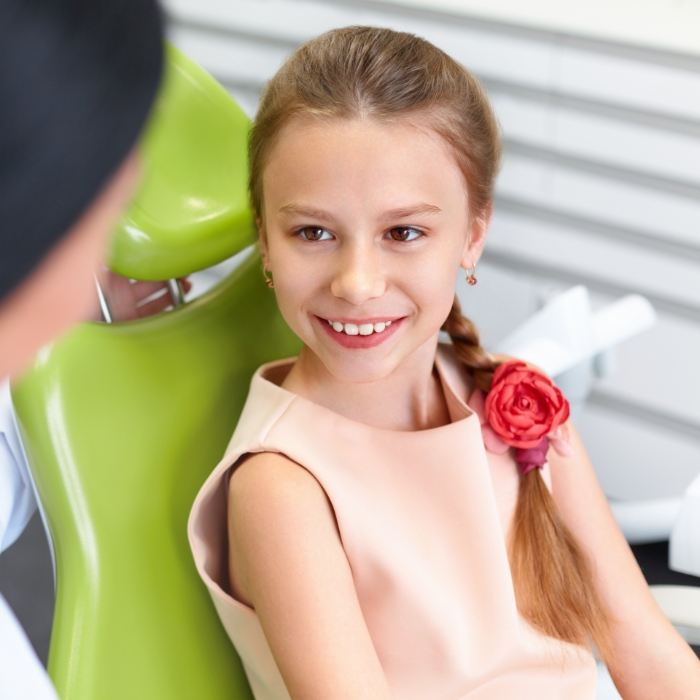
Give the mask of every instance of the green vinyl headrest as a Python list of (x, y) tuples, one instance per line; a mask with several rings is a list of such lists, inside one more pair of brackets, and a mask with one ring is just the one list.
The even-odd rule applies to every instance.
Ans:
[(254, 242), (256, 235), (247, 193), (247, 135), (251, 120), (228, 93), (212, 76), (171, 45), (166, 44), (164, 77), (150, 118), (139, 144), (144, 174), (135, 196), (115, 232), (108, 254), (107, 264), (114, 271), (124, 276), (146, 280), (173, 279), (213, 265), (232, 256)]

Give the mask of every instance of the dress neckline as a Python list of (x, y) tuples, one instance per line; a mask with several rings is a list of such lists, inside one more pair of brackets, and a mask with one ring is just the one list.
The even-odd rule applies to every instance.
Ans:
[(453, 384), (454, 379), (450, 376), (456, 374), (455, 361), (443, 356), (449, 348), (438, 342), (433, 365), (438, 375), (450, 416), (450, 422), (436, 427), (417, 430), (400, 430), (380, 427), (354, 420), (283, 387), (276, 382), (283, 380), (297, 356), (293, 356), (271, 361), (260, 365), (253, 375), (252, 384), (266, 387), (270, 391), (290, 401), (295, 401), (324, 416), (362, 430), (396, 436), (431, 436), (450, 431), (460, 430), (469, 427), (472, 422), (480, 427), (480, 416), (476, 408), (477, 402), (473, 401), (479, 390), (474, 388), (467, 400)]

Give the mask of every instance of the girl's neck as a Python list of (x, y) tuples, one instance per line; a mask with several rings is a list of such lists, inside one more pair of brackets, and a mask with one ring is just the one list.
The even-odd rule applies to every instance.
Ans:
[(423, 345), (388, 375), (371, 382), (339, 381), (308, 348), (304, 347), (281, 384), (283, 388), (325, 407), (350, 419), (383, 429), (408, 431), (425, 430), (450, 423), (450, 416), (441, 382), (434, 364), (437, 345), (437, 341)]

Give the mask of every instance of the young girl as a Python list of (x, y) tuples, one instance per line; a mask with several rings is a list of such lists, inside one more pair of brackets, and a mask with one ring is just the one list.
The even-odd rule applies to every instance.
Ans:
[[(265, 273), (285, 321), (304, 343), (300, 355), (263, 364), (252, 376), (248, 398), (226, 453), (197, 495), (187, 530), (197, 566), (242, 661), (256, 699), (351, 700), (363, 699), (437, 700), (523, 698), (595, 698), (598, 651), (624, 698), (695, 697), (700, 689), (700, 663), (660, 611), (610, 510), (559, 389), (538, 368), (484, 351), (474, 324), (462, 314), (455, 292), (455, 275), (464, 267), (472, 285), (490, 221), (501, 147), (497, 123), (483, 89), (468, 71), (432, 44), (413, 35), (382, 28), (355, 26), (330, 31), (299, 47), (267, 85), (249, 139), (250, 190)], [(439, 330), (447, 331), (452, 343), (438, 342)]]

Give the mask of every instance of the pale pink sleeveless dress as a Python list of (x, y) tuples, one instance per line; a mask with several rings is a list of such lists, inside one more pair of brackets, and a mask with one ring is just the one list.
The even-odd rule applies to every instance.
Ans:
[[(435, 362), (452, 421), (436, 428), (411, 432), (382, 429), (354, 421), (279, 386), (296, 357), (261, 364), (252, 378), (246, 403), (226, 452), (195, 498), (188, 524), (188, 536), (198, 571), (207, 586), (221, 620), (242, 661), (256, 700), (281, 700), (290, 698), (254, 609), (231, 596), (227, 571), (226, 494), (230, 466), (245, 452), (280, 451), (312, 473), (323, 487), (333, 506), (366, 623), (396, 700), (470, 700), (537, 699), (594, 700), (598, 675), (595, 658), (589, 650), (539, 633), (517, 612), (505, 541), (515, 505), (519, 478), (511, 450), (501, 455), (485, 451), (476, 390), (465, 403), (471, 381), (448, 343), (438, 343)], [(550, 469), (546, 463), (540, 474), (551, 491)]]

